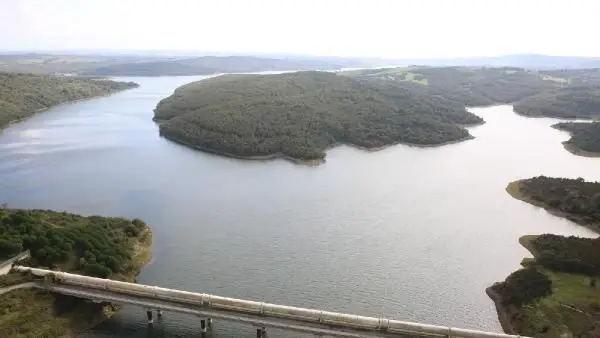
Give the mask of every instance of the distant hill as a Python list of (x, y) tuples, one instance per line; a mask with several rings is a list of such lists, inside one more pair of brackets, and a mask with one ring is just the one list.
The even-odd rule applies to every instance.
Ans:
[(339, 73), (360, 79), (381, 81), (421, 86), (432, 95), (441, 95), (451, 100), (456, 101), (468, 106), (479, 106), (495, 104), (508, 104), (522, 99), (526, 97), (565, 86), (569, 83), (568, 78), (562, 78), (527, 70), (520, 68), (452, 67), (427, 67), (413, 66), (411, 67), (404, 67), (380, 69), (369, 69), (345, 72)]
[(62, 77), (43, 75), (0, 73), (0, 128), (4, 127), (11, 122), (31, 116), (36, 112), (62, 103), (111, 93), (138, 86), (138, 84), (96, 79), (72, 77)]
[(226, 57), (208, 56), (194, 58), (186, 58), (175, 60), (133, 62), (116, 64), (95, 68), (83, 72), (88, 75), (133, 76), (157, 76), (164, 75), (168, 76), (187, 75), (205, 75), (221, 73), (241, 73), (265, 71), (296, 70), (320, 70), (338, 69), (343, 67), (332, 63), (322, 61), (308, 60), (272, 59), (243, 56), (230, 56)]
[(160, 124), (160, 133), (167, 138), (200, 149), (232, 156), (266, 158), (280, 156), (301, 160), (322, 160), (326, 149), (338, 143), (344, 143), (366, 148), (376, 148), (400, 142), (424, 145), (437, 145), (469, 138), (469, 132), (456, 124), (465, 122), (480, 123), (481, 119), (467, 112), (463, 106), (438, 96), (434, 96), (398, 86), (386, 87), (327, 72), (299, 72), (276, 75), (227, 75), (188, 84), (177, 89), (173, 95), (161, 101), (155, 111), (155, 118)]
[(528, 116), (542, 116), (562, 118), (588, 118), (595, 119), (600, 118), (600, 85), (596, 86), (571, 86), (550, 91), (531, 96), (520, 101), (514, 105), (514, 110), (520, 114)]
[(449, 66), (489, 67), (513, 67), (537, 70), (572, 69), (600, 68), (600, 57), (557, 56), (544, 55), (538, 54), (515, 54), (489, 57), (467, 58), (435, 59), (417, 59), (395, 60), (398, 62), (403, 62), (407, 65)]

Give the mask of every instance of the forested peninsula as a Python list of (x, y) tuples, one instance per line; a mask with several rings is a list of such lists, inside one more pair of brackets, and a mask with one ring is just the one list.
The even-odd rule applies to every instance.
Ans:
[[(524, 268), (509, 275), (505, 281), (495, 284), (487, 289), (487, 293), (495, 302), (503, 329), (508, 333), (544, 338), (567, 337), (597, 337), (600, 333), (600, 289), (595, 286), (600, 272), (600, 238), (581, 238), (572, 236), (568, 237), (550, 234), (522, 236), (519, 240), (522, 245), (530, 251), (534, 258), (525, 258), (522, 263)], [(507, 191), (512, 196), (537, 206), (543, 207), (553, 214), (567, 218), (600, 233), (600, 183), (576, 179), (556, 178), (541, 176), (512, 182), (507, 187)]]
[(567, 141), (563, 142), (564, 148), (576, 155), (591, 157), (600, 157), (600, 122), (583, 123), (567, 122), (564, 122), (553, 125), (554, 128), (568, 132), (571, 134), (571, 138)]
[(37, 112), (59, 104), (108, 94), (139, 86), (131, 82), (119, 82), (101, 79), (74, 77), (69, 77), (0, 72), (0, 129), (13, 122), (29, 117)]
[(533, 177), (533, 178), (520, 180), (512, 182), (507, 186), (507, 192), (513, 197), (543, 208), (556, 215), (559, 215), (579, 224), (584, 225), (597, 232), (600, 233), (600, 182), (588, 182), (582, 179), (555, 178), (543, 176)]
[(321, 161), (325, 156), (325, 149), (340, 143), (371, 149), (398, 143), (425, 145), (436, 145), (468, 139), (471, 135), (459, 124), (474, 124), (483, 122), (480, 118), (466, 111), (464, 105), (439, 96), (400, 86), (386, 86), (325, 72), (298, 72), (275, 75), (227, 75), (188, 84), (177, 89), (172, 96), (162, 100), (155, 109), (155, 119), (160, 125), (160, 133), (166, 138), (199, 149), (225, 155), (246, 158), (262, 158), (283, 157), (300, 161)]
[[(134, 281), (141, 269), (151, 259), (152, 234), (150, 229), (142, 220), (95, 216), (85, 217), (69, 213), (44, 210), (23, 210), (0, 208), (0, 261), (24, 250), (30, 250), (31, 258), (21, 264), (126, 281)], [(119, 307), (111, 305), (91, 303), (81, 299), (60, 295), (51, 294), (37, 289), (19, 289), (0, 295), (0, 337), (47, 337), (70, 336), (94, 326), (111, 316)], [(0, 288), (25, 282), (30, 280), (30, 276), (17, 273), (0, 276)]]

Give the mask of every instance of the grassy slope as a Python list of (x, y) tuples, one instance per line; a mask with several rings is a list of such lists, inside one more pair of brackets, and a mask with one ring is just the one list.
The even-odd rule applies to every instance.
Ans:
[[(103, 304), (96, 304), (83, 300), (70, 297), (50, 294), (40, 290), (26, 289), (11, 292), (0, 296), (0, 337), (56, 337), (60, 336), (73, 337), (79, 332), (95, 326), (115, 313), (121, 307)], [(150, 261), (152, 250), (152, 231), (147, 227), (135, 237), (128, 238), (126, 244), (130, 258), (120, 271), (112, 274), (109, 278), (133, 282), (145, 264)], [(75, 222), (69, 223), (72, 219), (70, 213), (66, 223), (60, 223), (60, 213), (48, 212), (46, 216), (39, 217), (40, 222), (53, 227), (90, 226), (83, 223), (84, 219), (77, 218)], [(17, 273), (0, 277), (0, 286), (13, 285), (29, 280), (28, 276), (22, 276)], [(73, 267), (68, 263), (58, 265), (62, 270), (73, 271)], [(96, 221), (109, 220), (109, 218), (101, 218)]]
[(384, 87), (346, 77), (324, 72), (299, 72), (279, 75), (228, 75), (188, 84), (177, 89), (173, 95), (161, 101), (155, 111), (155, 119), (160, 122), (161, 134), (171, 139), (205, 150), (242, 157), (285, 156), (302, 160), (322, 159), (327, 148), (339, 143), (346, 143), (365, 148), (376, 148), (400, 142), (427, 145), (434, 145), (466, 139), (471, 135), (457, 123), (480, 123), (481, 119), (467, 112), (463, 106), (442, 98), (404, 88), (388, 86)]
[(10, 123), (30, 116), (39, 111), (62, 103), (104, 95), (112, 93), (137, 86), (133, 83), (127, 83), (96, 79), (25, 74), (5, 73), (0, 72), (0, 128), (4, 127)]

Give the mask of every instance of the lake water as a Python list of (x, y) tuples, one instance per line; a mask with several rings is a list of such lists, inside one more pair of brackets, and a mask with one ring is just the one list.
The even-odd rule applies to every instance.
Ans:
[[(142, 283), (262, 301), (477, 329), (501, 331), (492, 301), (486, 295), (483, 289), (514, 271), (527, 253), (518, 243), (518, 236), (548, 232), (567, 235), (594, 236), (589, 230), (510, 197), (504, 190), (509, 181), (539, 175), (574, 177), (597, 180), (600, 172), (600, 159), (575, 156), (564, 150), (561, 144), (569, 135), (549, 127), (558, 120), (525, 118), (514, 114), (510, 106), (471, 109), (488, 123), (470, 129), (476, 139), (437, 148), (419, 148), (400, 145), (372, 153), (344, 146), (328, 151), (326, 164), (315, 167), (296, 165), (283, 160), (252, 162), (225, 158), (188, 149), (160, 137), (152, 118), (155, 105), (178, 86), (203, 77), (162, 77), (158, 78), (123, 78), (140, 83), (141, 87), (106, 97), (60, 106), (7, 128), (0, 136), (0, 202), (13, 207), (54, 209), (80, 213), (143, 218), (154, 230), (154, 258), (138, 279)], [(118, 316), (81, 337), (193, 337), (200, 333), (198, 317), (168, 313), (149, 330), (146, 325), (144, 308), (126, 307)], [(254, 337), (252, 327), (216, 321), (209, 337)], [(295, 333), (271, 330), (270, 337), (294, 337)]]

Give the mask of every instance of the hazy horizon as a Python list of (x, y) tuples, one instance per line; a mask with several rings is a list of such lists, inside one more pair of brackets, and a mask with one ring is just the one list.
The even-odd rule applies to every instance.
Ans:
[(0, 45), (3, 52), (38, 52), (157, 53), (256, 54), (274, 54), (289, 55), (423, 59), (480, 57), (521, 54), (600, 57), (600, 47), (584, 38), (599, 27), (594, 17), (600, 10), (600, 2), (584, 0), (575, 3), (563, 0), (545, 1), (537, 0), (523, 1), (511, 0), (495, 1), (460, 0), (456, 1), (426, 0), (419, 1), (363, 0), (286, 1), (264, 0), (250, 2), (238, 0), (225, 1), (173, 0), (166, 2), (150, 0), (93, 0), (87, 1), (65, 0), (30, 0), (4, 1), (0, 16)]

